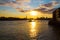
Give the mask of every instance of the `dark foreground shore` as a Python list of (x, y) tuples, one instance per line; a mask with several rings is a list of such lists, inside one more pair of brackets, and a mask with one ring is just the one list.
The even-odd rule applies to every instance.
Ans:
[(60, 22), (55, 20), (50, 20), (48, 23), (48, 25), (56, 26), (60, 26)]

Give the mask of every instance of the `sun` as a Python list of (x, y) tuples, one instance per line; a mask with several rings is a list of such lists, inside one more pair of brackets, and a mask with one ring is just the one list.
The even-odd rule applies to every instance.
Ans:
[(37, 14), (37, 12), (35, 11), (31, 11), (30, 14), (34, 16), (38, 15)]

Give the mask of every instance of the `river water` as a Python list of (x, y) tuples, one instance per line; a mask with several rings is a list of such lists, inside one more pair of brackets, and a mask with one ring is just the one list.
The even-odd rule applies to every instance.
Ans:
[(27, 20), (22, 20), (18, 21), (0, 21), (0, 40), (60, 40), (60, 27), (56, 26), (58, 27), (49, 26), (48, 24), (48, 20), (35, 20), (34, 22), (30, 22)]

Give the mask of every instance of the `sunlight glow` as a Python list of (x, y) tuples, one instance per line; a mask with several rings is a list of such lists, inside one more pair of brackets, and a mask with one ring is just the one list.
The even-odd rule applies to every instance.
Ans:
[(34, 16), (37, 15), (37, 11), (31, 11), (30, 14)]

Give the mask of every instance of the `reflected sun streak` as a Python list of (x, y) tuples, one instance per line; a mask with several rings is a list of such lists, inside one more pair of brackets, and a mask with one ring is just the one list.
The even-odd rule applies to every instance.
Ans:
[(31, 22), (31, 27), (32, 29), (35, 28), (36, 24), (36, 22)]
[(38, 34), (35, 33), (37, 33), (36, 28), (36, 22), (31, 22), (31, 26), (30, 33), (30, 37), (34, 37)]

